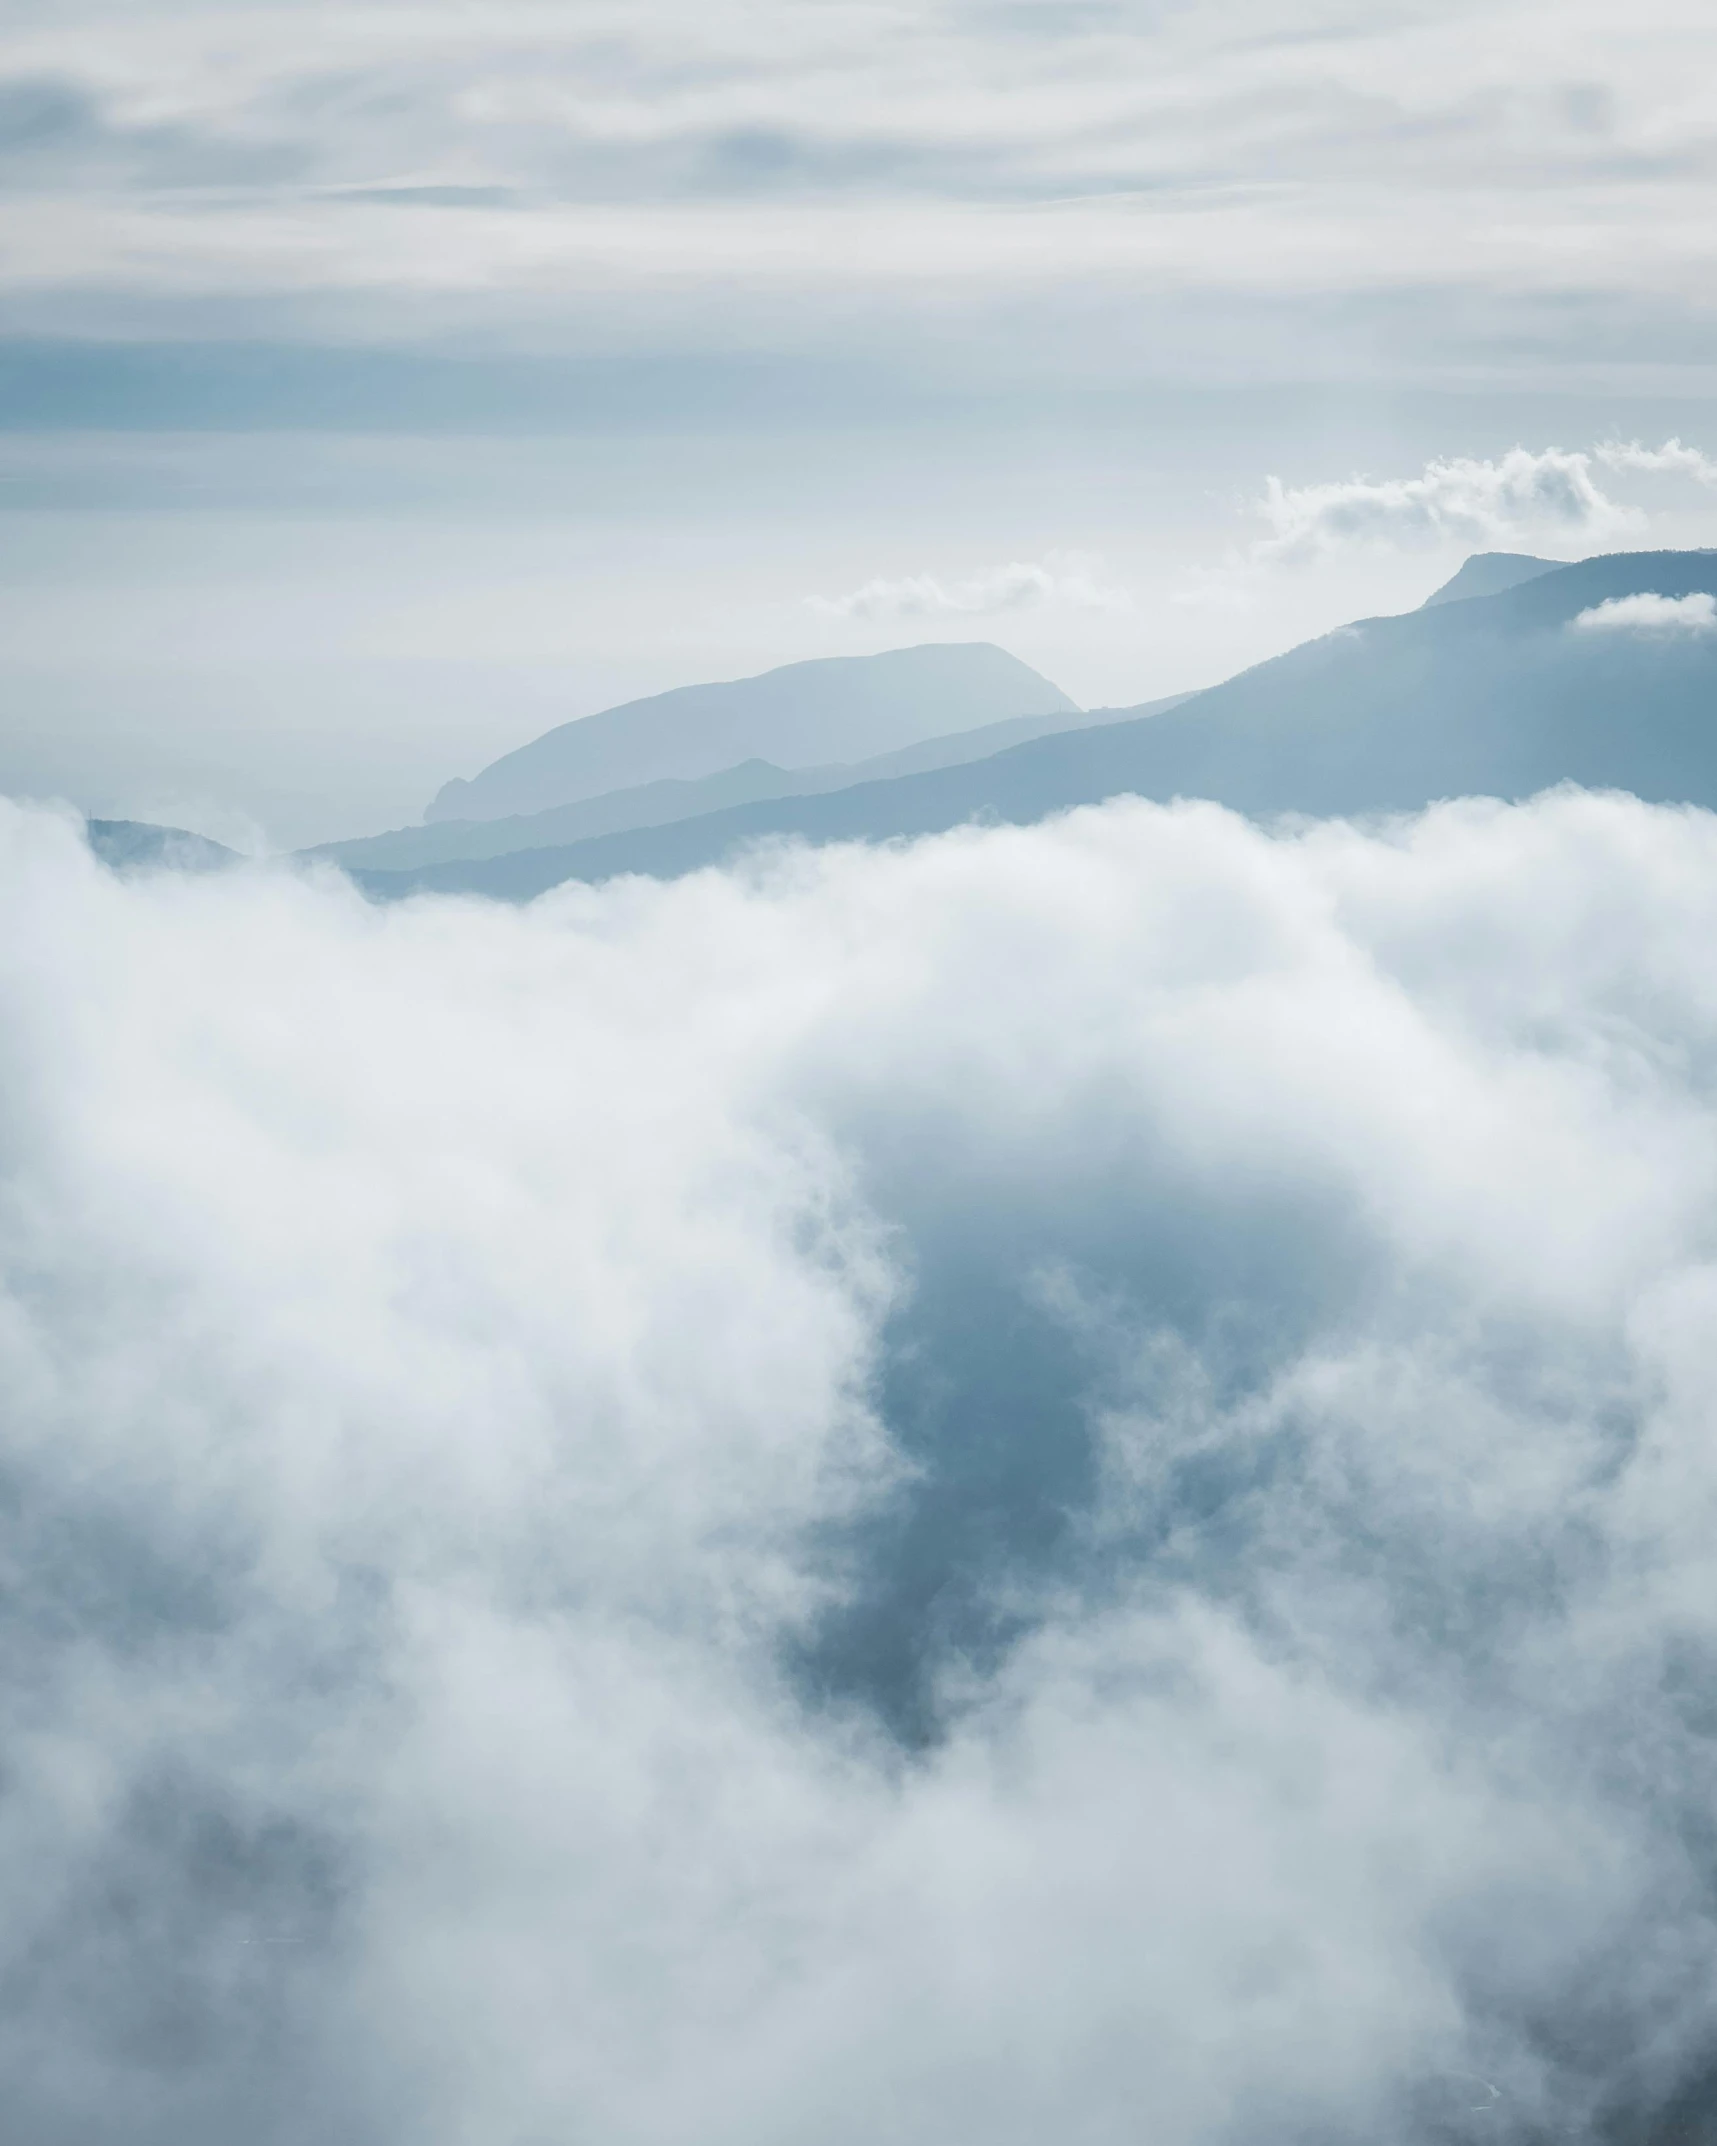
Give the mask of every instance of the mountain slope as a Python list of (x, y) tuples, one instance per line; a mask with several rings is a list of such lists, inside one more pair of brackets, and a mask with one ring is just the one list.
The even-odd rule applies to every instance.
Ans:
[(698, 780), (755, 758), (790, 768), (866, 759), (928, 739), (1023, 715), (1078, 712), (1061, 690), (1000, 648), (984, 643), (934, 644), (865, 657), (817, 659), (743, 680), (680, 688), (562, 725), (496, 761), (472, 779), (449, 782), (431, 803), (425, 820), (488, 819), (536, 811), (663, 779)]
[[(938, 737), (868, 761), (788, 771), (763, 760), (751, 760), (700, 781), (663, 780), (534, 813), (491, 820), (442, 821), (324, 845), (299, 853), (305, 859), (324, 858), (349, 868), (400, 871), (439, 863), (497, 857), (514, 851), (562, 845), (632, 829), (658, 826), (765, 799), (810, 795), (978, 759), (1034, 737), (1145, 711), (1116, 710), (1015, 717), (947, 737)], [(1189, 696), (1177, 695), (1149, 707), (1169, 706)]]
[(779, 836), (821, 841), (921, 835), (982, 818), (1021, 823), (1120, 793), (1214, 798), (1248, 814), (1334, 815), (1412, 809), (1453, 794), (1523, 797), (1562, 780), (1717, 807), (1717, 633), (1593, 631), (1575, 625), (1580, 614), (1626, 594), (1717, 595), (1717, 553), (1647, 553), (1610, 556), (1554, 570), (1502, 593), (1343, 628), (1159, 714), (1044, 737), (975, 763), (844, 789), (831, 795), (752, 804), (667, 827), (412, 874), (357, 874), (382, 896), (428, 887), (524, 899), (562, 880), (638, 872), (670, 876), (723, 860), (748, 843)]
[(1546, 560), (1529, 555), (1500, 552), (1488, 552), (1470, 556), (1452, 578), (1432, 593), (1420, 608), (1428, 609), (1451, 602), (1493, 595), (1555, 570), (1561, 562)]
[(117, 870), (160, 868), (199, 871), (218, 869), (240, 861), (238, 853), (215, 841), (182, 829), (126, 820), (87, 819), (84, 826), (89, 847), (102, 862)]

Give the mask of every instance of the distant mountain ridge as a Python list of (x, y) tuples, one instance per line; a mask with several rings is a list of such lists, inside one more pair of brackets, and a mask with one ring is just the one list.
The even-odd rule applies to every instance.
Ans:
[(93, 853), (110, 867), (121, 870), (158, 868), (199, 871), (218, 869), (241, 861), (238, 853), (217, 842), (184, 829), (134, 821), (93, 818), (85, 821), (86, 838)]
[[(699, 781), (664, 780), (529, 814), (491, 820), (443, 821), (318, 846), (298, 854), (361, 869), (401, 870), (563, 844), (697, 817), (733, 806), (781, 797), (809, 795), (978, 759), (1035, 737), (1141, 712), (1116, 710), (1014, 717), (949, 736), (934, 738), (861, 763), (788, 770), (756, 758)], [(1188, 696), (1179, 694), (1149, 705), (1167, 707)]]
[(1452, 578), (1425, 599), (1422, 609), (1429, 609), (1446, 603), (1499, 594), (1510, 588), (1554, 570), (1562, 563), (1529, 555), (1500, 552), (1486, 552), (1470, 556)]
[(424, 820), (491, 819), (540, 811), (660, 780), (701, 780), (756, 758), (787, 769), (870, 759), (917, 743), (1015, 717), (1079, 713), (1069, 696), (1009, 653), (989, 643), (928, 644), (871, 656), (815, 659), (737, 681), (682, 687), (564, 724), (495, 761), (473, 778), (448, 782), (427, 808)]
[(1440, 798), (1473, 793), (1519, 799), (1561, 781), (1631, 790), (1648, 800), (1717, 806), (1717, 634), (1574, 631), (1579, 615), (1627, 594), (1717, 595), (1717, 552), (1615, 554), (1539, 573), (1504, 590), (1340, 628), (1158, 714), (1063, 731), (969, 763), (811, 797), (758, 802), (666, 826), (475, 863), (354, 876), (379, 896), (432, 888), (524, 900), (568, 878), (592, 880), (629, 872), (672, 876), (722, 861), (760, 839), (877, 840), (939, 832), (976, 819), (1020, 824), (1119, 794), (1213, 799), (1249, 814), (1331, 816), (1418, 809)]

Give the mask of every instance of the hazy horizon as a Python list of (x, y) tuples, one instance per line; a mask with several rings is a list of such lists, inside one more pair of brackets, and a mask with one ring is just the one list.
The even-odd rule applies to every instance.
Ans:
[[(9, 9), (0, 107), (0, 572), (0, 785), (286, 847), (408, 821), (431, 793), (555, 723), (668, 687), (929, 638), (994, 638), (1085, 705), (1126, 704), (1204, 685), (1350, 618), (1410, 608), (1470, 550), (1500, 544), (1571, 557), (1614, 543), (1717, 541), (1717, 492), (1682, 473), (1592, 468), (1600, 498), (1564, 483), (1422, 485), (1427, 465), (1676, 439), (1717, 453), (1717, 355), (1697, 8), (1659, 0), (1621, 24), (1593, 5), (1146, 5), (713, 6), (437, 7), (70, 0)], [(1331, 493), (1363, 476), (1384, 509), (1342, 517)]]

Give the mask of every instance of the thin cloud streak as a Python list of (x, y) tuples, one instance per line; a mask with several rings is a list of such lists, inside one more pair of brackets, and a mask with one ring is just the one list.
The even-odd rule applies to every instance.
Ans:
[(1644, 591), (1631, 596), (1610, 599), (1579, 613), (1571, 622), (1572, 630), (1595, 634), (1618, 633), (1677, 636), (1702, 635), (1717, 631), (1717, 599), (1708, 593), (1698, 592), (1676, 598)]
[(1051, 604), (1089, 611), (1129, 611), (1133, 604), (1125, 591), (1102, 583), (1103, 561), (1094, 555), (1071, 552), (1050, 552), (1042, 562), (1016, 562), (964, 580), (944, 582), (929, 574), (890, 579), (877, 577), (840, 598), (808, 597), (809, 608), (830, 619), (886, 620), (944, 616), (1005, 614)]

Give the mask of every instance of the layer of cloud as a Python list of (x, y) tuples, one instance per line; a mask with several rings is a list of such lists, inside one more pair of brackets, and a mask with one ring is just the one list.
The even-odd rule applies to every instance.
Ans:
[(1717, 1908), (1710, 1858), (1717, 1160), (1717, 820), (1569, 793), (1523, 808), (1450, 806), (1395, 829), (1267, 835), (1216, 809), (1119, 803), (1054, 824), (554, 896), (526, 912), (431, 902), (372, 912), (347, 887), (246, 870), (212, 881), (106, 875), (58, 820), (4, 810), (0, 891), (33, 925), (0, 949), (0, 1318), (10, 1750), (0, 1815), (8, 2123), (27, 2139), (504, 2146), (564, 2136), (650, 2146), (1105, 2143), (1148, 2127), (1167, 2146), (1462, 2137), (1483, 2078), (1486, 2138), (1638, 2136), (1709, 2064)]
[(945, 582), (929, 575), (874, 579), (837, 598), (807, 598), (810, 607), (829, 618), (875, 620), (1006, 613), (1053, 604), (1084, 610), (1120, 611), (1132, 608), (1128, 593), (1102, 582), (1103, 561), (1089, 554), (1052, 552), (1042, 562), (1015, 562), (961, 581)]
[(1570, 623), (1573, 630), (1590, 633), (1617, 633), (1686, 636), (1717, 632), (1717, 599), (1708, 593), (1698, 592), (1674, 598), (1644, 591), (1626, 597), (1609, 599), (1578, 614)]

